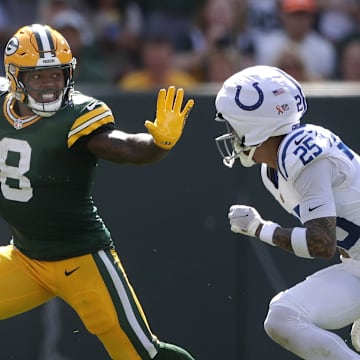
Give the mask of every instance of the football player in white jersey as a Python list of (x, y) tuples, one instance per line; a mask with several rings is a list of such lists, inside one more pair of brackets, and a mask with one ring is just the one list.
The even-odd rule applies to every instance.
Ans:
[(342, 328), (353, 323), (351, 337), (355, 349), (360, 350), (360, 324), (356, 321), (360, 316), (360, 157), (335, 134), (325, 128), (310, 124), (300, 124), (300, 120), (308, 108), (300, 83), (280, 69), (267, 66), (254, 66), (245, 69), (227, 79), (218, 93), (215, 102), (217, 113), (216, 119), (226, 124), (226, 134), (216, 137), (216, 141), (225, 165), (232, 167), (237, 159), (246, 167), (261, 163), (261, 176), (264, 184), (283, 208), (300, 219), (298, 227), (287, 227), (268, 220), (264, 220), (255, 208), (245, 205), (231, 205), (228, 215), (232, 232), (256, 237), (272, 246), (276, 246), (297, 256), (305, 258), (332, 258), (339, 248), (341, 261), (315, 273), (293, 287), (276, 295), (271, 301), (264, 325), (266, 333), (281, 346), (303, 359), (312, 360), (335, 360), (360, 359), (359, 355), (331, 330)]

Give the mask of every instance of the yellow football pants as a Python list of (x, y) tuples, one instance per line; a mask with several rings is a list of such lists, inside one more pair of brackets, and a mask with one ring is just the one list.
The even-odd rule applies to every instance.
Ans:
[(0, 320), (22, 313), (38, 306), (55, 297), (61, 298), (75, 310), (90, 333), (96, 335), (105, 347), (111, 359), (116, 360), (134, 360), (153, 359), (158, 351), (158, 342), (155, 336), (151, 333), (144, 314), (115, 251), (111, 250), (106, 251), (102, 250), (96, 253), (58, 261), (44, 261), (34, 260), (27, 257), (11, 245), (0, 247)]

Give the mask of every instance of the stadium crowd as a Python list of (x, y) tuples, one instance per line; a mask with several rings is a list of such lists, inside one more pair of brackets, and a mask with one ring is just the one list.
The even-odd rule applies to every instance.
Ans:
[(149, 89), (170, 85), (188, 87), (209, 82), (222, 82), (231, 74), (248, 66), (258, 64), (279, 66), (300, 81), (360, 81), (360, 0), (139, 0), (38, 0), (30, 2), (25, 0), (2, 0), (0, 4), (0, 41), (3, 48), (10, 35), (20, 26), (33, 23), (46, 23), (58, 30), (67, 38), (80, 66), (76, 73), (76, 81), (115, 84), (126, 90)]

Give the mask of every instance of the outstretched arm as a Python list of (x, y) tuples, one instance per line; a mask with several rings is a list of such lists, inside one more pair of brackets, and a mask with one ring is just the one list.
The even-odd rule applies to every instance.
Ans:
[(97, 157), (106, 160), (116, 163), (143, 164), (154, 162), (159, 160), (165, 157), (168, 151), (161, 148), (155, 145), (153, 138), (150, 134), (144, 133), (131, 134), (117, 130), (113, 130), (97, 134), (88, 139), (87, 146), (90, 152)]
[(145, 125), (150, 134), (144, 133), (131, 134), (117, 130), (111, 130), (91, 136), (87, 143), (87, 148), (91, 153), (99, 158), (117, 163), (124, 163), (143, 164), (157, 161), (165, 157), (167, 153), (177, 142), (181, 136), (188, 115), (194, 103), (193, 99), (189, 99), (182, 110), (182, 106), (184, 94), (184, 90), (180, 88), (176, 92), (175, 87), (170, 86), (167, 91), (163, 88), (159, 92), (157, 101), (156, 118), (154, 122), (146, 121)]

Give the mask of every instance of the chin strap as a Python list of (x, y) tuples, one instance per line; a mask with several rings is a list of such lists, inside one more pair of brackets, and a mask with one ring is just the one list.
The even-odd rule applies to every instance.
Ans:
[[(245, 167), (251, 167), (255, 165), (257, 163), (253, 160), (253, 156), (255, 152), (259, 145), (255, 145), (257, 146), (253, 146), (246, 148), (240, 154), (239, 152), (239, 157), (241, 164)], [(249, 151), (248, 155), (244, 153), (244, 151)]]
[(64, 94), (67, 90), (67, 88), (65, 88), (61, 93), (57, 100), (51, 102), (45, 103), (36, 102), (29, 94), (27, 96), (28, 100), (26, 105), (36, 114), (42, 117), (48, 117), (52, 116), (58, 111), (62, 108), (62, 106), (64, 98)]
[[(29, 98), (29, 102), (27, 105), (34, 113), (42, 117), (50, 117), (54, 115), (60, 109), (62, 101), (62, 97), (55, 101), (50, 103), (44, 104), (33, 102), (33, 104), (30, 100), (30, 95)], [(59, 102), (59, 105), (57, 110), (51, 111), (46, 111), (44, 105), (57, 105), (56, 102)], [(38, 106), (38, 104), (42, 105), (43, 106)], [(42, 107), (42, 109), (38, 109), (41, 107)], [(59, 101), (60, 99), (60, 103)]]

